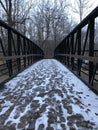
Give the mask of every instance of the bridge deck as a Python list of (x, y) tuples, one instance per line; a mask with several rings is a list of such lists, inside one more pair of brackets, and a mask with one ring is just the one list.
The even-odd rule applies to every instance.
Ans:
[(98, 97), (83, 83), (59, 62), (55, 60), (50, 59), (52, 60), (45, 59), (47, 60), (42, 60), (33, 65), (27, 69), (23, 72), (19, 74), (12, 80), (7, 83), (6, 84), (4, 89), (0, 91), (0, 129), (5, 130), (5, 129), (10, 130), (18, 129), (39, 130), (73, 130), (75, 129), (80, 130), (87, 129), (91, 130), (94, 129), (98, 129)]

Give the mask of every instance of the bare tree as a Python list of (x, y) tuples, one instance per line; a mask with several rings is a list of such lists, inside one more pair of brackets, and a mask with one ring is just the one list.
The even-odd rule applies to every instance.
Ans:
[[(35, 39), (36, 37), (37, 44), (39, 44), (42, 48), (48, 52), (49, 45), (50, 44), (54, 47), (52, 48), (56, 47), (57, 44), (63, 39), (70, 29), (68, 15), (66, 9), (67, 7), (68, 9), (68, 2), (65, 0), (66, 1), (60, 0), (52, 0), (54, 1), (46, 0), (39, 0), (41, 1), (37, 1), (36, 4), (35, 8), (33, 8), (32, 13), (32, 26), (33, 30), (35, 28), (34, 32), (35, 34), (33, 34), (33, 31), (32, 33), (32, 37), (33, 35)], [(51, 50), (51, 49), (49, 50), (50, 52)], [(36, 33), (37, 35), (35, 36)]]
[(93, 1), (87, 0), (75, 0), (74, 3), (74, 5), (72, 5), (73, 12), (79, 15), (79, 22), (81, 22), (85, 16), (89, 15), (88, 14), (91, 10), (92, 2), (93, 4), (94, 0)]
[(0, 0), (0, 5), (3, 10), (4, 14), (2, 14), (6, 17), (2, 18), (5, 22), (6, 22), (12, 27), (16, 27), (20, 24), (23, 24), (26, 20), (26, 19), (30, 18), (29, 17), (28, 18), (30, 10), (32, 7), (32, 1), (30, 0), (31, 1), (27, 3), (26, 1), (25, 3), (25, 0), (20, 1), (22, 0)]
[[(28, 2), (33, 0), (28, 0), (27, 4), (26, 1), (27, 0), (0, 0), (0, 4), (4, 12), (4, 14), (5, 18), (3, 18), (9, 25), (17, 29), (26, 35), (34, 41), (39, 45), (45, 50), (46, 50), (46, 53), (50, 54), (50, 53), (52, 49), (49, 49), (48, 51), (49, 46), (53, 47), (53, 48), (57, 46), (57, 45), (66, 35), (69, 32), (70, 28), (70, 24), (68, 16), (66, 9), (68, 8), (69, 4), (67, 1), (68, 0), (51, 0), (53, 1), (47, 0), (37, 0), (32, 3)], [(33, 3), (33, 7), (32, 5)]]

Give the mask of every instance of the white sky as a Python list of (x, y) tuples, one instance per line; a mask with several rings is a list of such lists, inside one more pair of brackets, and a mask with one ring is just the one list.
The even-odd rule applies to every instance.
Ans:
[[(88, 12), (86, 16), (94, 9), (98, 6), (98, 0), (88, 0), (89, 2), (92, 6), (90, 7), (90, 11)], [(72, 15), (70, 15), (71, 19), (73, 19), (75, 21), (79, 22), (79, 15), (75, 13), (74, 14), (72, 10), (70, 11), (69, 9), (69, 13)], [(69, 0), (71, 1), (73, 6), (75, 7), (75, 4), (73, 4), (77, 1), (75, 0)], [(85, 1), (86, 0), (84, 0), (84, 1)]]

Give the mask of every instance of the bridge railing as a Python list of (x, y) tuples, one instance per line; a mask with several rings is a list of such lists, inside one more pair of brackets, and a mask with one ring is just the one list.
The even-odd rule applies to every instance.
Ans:
[[(54, 53), (54, 57), (62, 62), (67, 66), (75, 73), (83, 79), (90, 87), (92, 86), (93, 88), (98, 90), (98, 30), (98, 7), (96, 7), (78, 26), (77, 24), (77, 27), (73, 29), (73, 31), (68, 34), (64, 39), (56, 48)], [(97, 41), (96, 39), (97, 36)]]
[(32, 64), (34, 62), (43, 58), (44, 54), (42, 50), (42, 49), (29, 39), (25, 36), (20, 33), (16, 30), (12, 28), (2, 21), (0, 19), (0, 83), (4, 81), (10, 77), (11, 77)]

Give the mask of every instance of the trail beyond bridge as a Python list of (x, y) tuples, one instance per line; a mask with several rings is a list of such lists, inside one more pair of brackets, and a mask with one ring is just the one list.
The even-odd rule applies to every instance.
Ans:
[(83, 83), (73, 74), (59, 62), (56, 60), (49, 59), (45, 59), (38, 62), (33, 65), (18, 75), (7, 83), (6, 82), (5, 87), (0, 94), (0, 129), (9, 130), (16, 130), (14, 129), (20, 130), (24, 129), (31, 130), (74, 130), (91, 130), (98, 129), (98, 97)]

